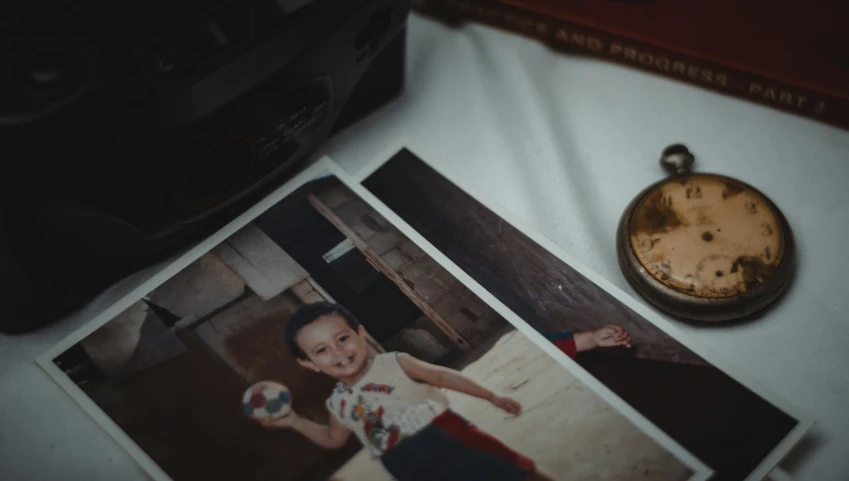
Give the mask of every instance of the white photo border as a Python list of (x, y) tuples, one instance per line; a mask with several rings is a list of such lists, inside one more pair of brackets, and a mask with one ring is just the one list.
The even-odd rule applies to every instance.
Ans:
[(334, 176), (391, 223), (486, 303), (554, 359), (565, 369), (581, 381), (598, 396), (694, 472), (688, 481), (705, 481), (713, 475), (712, 470), (659, 429), (548, 341), (539, 333), (478, 284), (356, 181), (330, 158), (325, 156), (304, 170), (274, 192), (214, 234), (195, 246), (61, 341), (39, 357), (36, 362), (60, 387), (134, 459), (147, 474), (157, 481), (173, 481), (151, 457), (142, 449), (87, 395), (54, 363), (54, 359), (84, 339), (98, 328), (114, 319), (117, 315), (175, 275), (308, 182), (328, 176)]

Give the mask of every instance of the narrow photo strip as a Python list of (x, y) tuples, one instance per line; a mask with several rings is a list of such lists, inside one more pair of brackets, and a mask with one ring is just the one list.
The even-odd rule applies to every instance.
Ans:
[[(461, 188), (405, 147), (388, 160), (379, 160), (357, 177), (364, 188), (394, 214), (386, 214), (411, 228), (416, 235), (446, 257), (456, 268), (534, 329), (570, 359), (715, 472), (714, 481), (763, 480), (812, 425), (810, 418), (734, 371), (651, 310), (579, 264), (546, 239), (523, 227), (502, 208), (500, 215), (482, 203), (472, 190)], [(630, 334), (630, 345), (575, 355), (575, 332), (590, 332), (610, 325), (620, 326)]]
[[(614, 480), (699, 481), (709, 479), (713, 471), (599, 383), (592, 381), (583, 370), (571, 371), (556, 359), (559, 351), (500, 307), (495, 309), (389, 221), (380, 209), (362, 197), (363, 190), (326, 157), (81, 328), (39, 359), (41, 367), (136, 460), (153, 479), (178, 481), (243, 479), (285, 481), (494, 480)], [(632, 343), (632, 336), (620, 325), (558, 333), (578, 358)]]

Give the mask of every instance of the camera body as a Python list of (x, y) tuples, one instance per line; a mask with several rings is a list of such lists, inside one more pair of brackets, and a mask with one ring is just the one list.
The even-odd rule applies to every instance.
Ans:
[(261, 0), (166, 2), (157, 0), (130, 8), (105, 2), (35, 0), (4, 25), (1, 53), (14, 68), (0, 75), (0, 138), (6, 150), (2, 188), (0, 258), (5, 276), (0, 294), (2, 332), (25, 332), (63, 316), (127, 274), (177, 253), (220, 228), (293, 175), (329, 136), (397, 95), (403, 86), (406, 26), (410, 0)]

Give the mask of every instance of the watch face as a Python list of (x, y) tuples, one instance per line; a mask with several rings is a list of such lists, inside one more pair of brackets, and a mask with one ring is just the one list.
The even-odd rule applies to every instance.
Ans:
[(629, 241), (638, 261), (658, 282), (681, 293), (704, 298), (719, 298), (736, 296), (749, 292), (771, 277), (782, 260), (785, 247), (784, 235), (776, 213), (768, 200), (751, 186), (726, 177), (706, 174), (693, 174), (671, 179), (658, 185), (636, 204), (629, 223)]

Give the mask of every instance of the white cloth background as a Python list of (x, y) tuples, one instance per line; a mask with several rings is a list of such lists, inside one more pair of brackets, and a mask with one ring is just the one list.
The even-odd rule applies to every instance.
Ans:
[[(664, 175), (657, 164), (659, 152), (669, 143), (684, 142), (697, 156), (696, 168), (737, 177), (763, 190), (784, 212), (797, 235), (800, 265), (794, 288), (769, 318), (740, 326), (684, 329), (767, 387), (818, 418), (812, 437), (784, 466), (799, 481), (849, 480), (849, 373), (849, 337), (846, 248), (849, 237), (849, 132), (601, 61), (556, 54), (536, 42), (477, 25), (454, 29), (414, 16), (410, 19), (407, 86), (403, 97), (341, 134), (325, 150), (351, 174), (406, 144), (427, 161), (450, 172), (454, 181), (481, 191), (487, 202), (496, 202), (513, 212), (577, 259), (629, 293), (634, 293), (618, 270), (613, 236), (622, 210), (638, 191)], [(156, 271), (154, 267), (120, 283), (73, 317), (27, 336), (0, 336), (0, 470), (9, 480), (143, 480), (145, 475), (116, 444), (33, 363), (34, 359)]]

